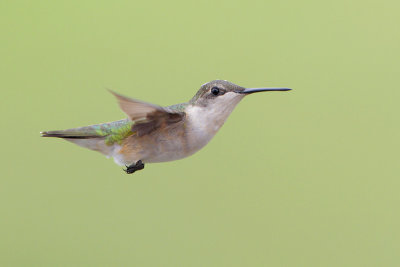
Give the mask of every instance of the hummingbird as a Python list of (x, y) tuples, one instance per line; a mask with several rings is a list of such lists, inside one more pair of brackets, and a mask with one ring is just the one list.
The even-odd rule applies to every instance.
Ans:
[(238, 103), (246, 96), (258, 92), (281, 91), (289, 91), (289, 88), (245, 88), (224, 80), (214, 80), (202, 85), (193, 98), (187, 102), (164, 107), (127, 97), (110, 90), (117, 100), (122, 111), (127, 115), (126, 119), (83, 127), (64, 130), (40, 132), (42, 137), (54, 137), (61, 138), (86, 148), (100, 152), (108, 157), (112, 157), (116, 164), (127, 167), (123, 170), (129, 174), (144, 169), (145, 164), (177, 160), (190, 156), (205, 146), (214, 136), (225, 122)]

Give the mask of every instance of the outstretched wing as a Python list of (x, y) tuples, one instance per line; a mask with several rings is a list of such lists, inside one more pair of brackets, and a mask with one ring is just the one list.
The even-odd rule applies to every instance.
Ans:
[(110, 91), (117, 99), (119, 103), (120, 108), (128, 115), (129, 119), (135, 122), (132, 127), (132, 131), (137, 133), (138, 136), (142, 136), (147, 134), (162, 126), (166, 126), (181, 121), (185, 116), (185, 112), (175, 111), (169, 108), (164, 108), (154, 104), (148, 103), (127, 97), (114, 92), (110, 90)]

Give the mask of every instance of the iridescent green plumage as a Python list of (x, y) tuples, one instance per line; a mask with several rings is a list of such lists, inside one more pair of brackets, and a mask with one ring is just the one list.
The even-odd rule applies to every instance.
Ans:
[(122, 141), (127, 137), (133, 134), (132, 130), (131, 130), (134, 123), (134, 122), (127, 119), (123, 120), (101, 124), (92, 126), (97, 135), (106, 137), (105, 138), (105, 144), (108, 145), (112, 145), (116, 143), (121, 144)]
[(177, 104), (166, 107), (171, 110), (176, 111), (183, 112), (188, 105), (188, 103), (179, 103), (181, 104)]

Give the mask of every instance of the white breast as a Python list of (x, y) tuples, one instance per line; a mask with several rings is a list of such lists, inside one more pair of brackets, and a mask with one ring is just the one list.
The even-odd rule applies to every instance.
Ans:
[(210, 111), (201, 107), (193, 106), (187, 108), (186, 112), (187, 112), (188, 119), (187, 128), (186, 127), (187, 133), (189, 146), (193, 153), (197, 151), (206, 145), (213, 137), (219, 129), (221, 125), (216, 125), (210, 117)]
[(222, 96), (219, 96), (215, 101), (210, 103), (205, 107), (192, 105), (187, 108), (186, 111), (188, 118), (188, 128), (187, 126), (189, 140), (193, 153), (205, 146), (214, 136), (222, 126), (235, 107), (244, 96), (231, 92), (229, 92)]

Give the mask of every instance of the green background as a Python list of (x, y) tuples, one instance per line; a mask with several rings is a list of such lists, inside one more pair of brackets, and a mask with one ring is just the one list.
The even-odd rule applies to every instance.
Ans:
[[(400, 43), (398, 1), (229, 1), (0, 1), (1, 168), (0, 173), (0, 266), (400, 266), (400, 252), (399, 81)], [(281, 86), (295, 88), (289, 93), (266, 93), (249, 96), (240, 103), (219, 133), (204, 149), (190, 158), (168, 163), (147, 165), (144, 171), (128, 176), (110, 159), (62, 140), (39, 138), (39, 131), (62, 129), (121, 119), (125, 117), (106, 88), (163, 106), (188, 101), (202, 84), (213, 79), (225, 79), (246, 87)]]

